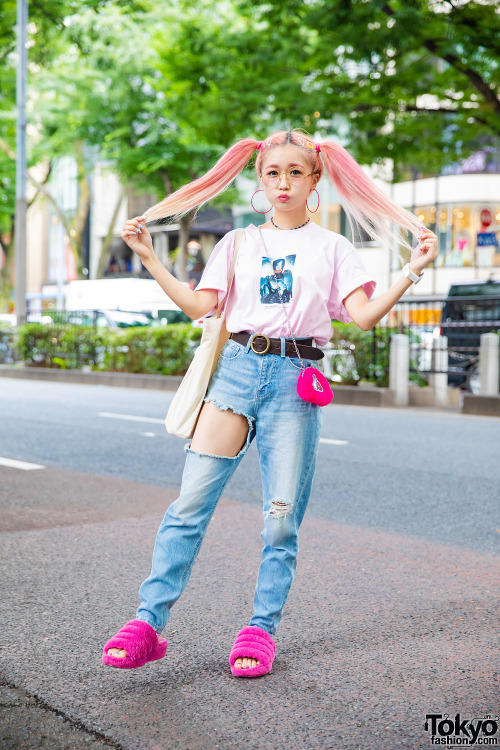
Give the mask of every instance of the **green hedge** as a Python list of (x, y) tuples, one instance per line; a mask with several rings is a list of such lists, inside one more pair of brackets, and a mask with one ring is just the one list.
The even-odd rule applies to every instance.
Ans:
[(338, 371), (342, 378), (342, 383), (349, 385), (364, 381), (373, 382), (382, 387), (387, 387), (389, 379), (389, 365), (390, 337), (395, 331), (391, 329), (376, 328), (375, 330), (363, 331), (354, 323), (341, 323), (335, 321), (332, 325), (333, 331), (330, 343), (337, 350), (351, 352), (355, 365), (352, 369), (346, 366), (346, 358), (338, 354), (333, 360), (333, 369), (338, 363)]
[(74, 369), (93, 362), (98, 348), (103, 345), (104, 332), (93, 328), (70, 326), (44, 325), (40, 323), (28, 323), (17, 328), (17, 355), (26, 364), (31, 366), (50, 367), (65, 369)]
[(132, 328), (124, 330), (108, 330), (107, 346), (105, 353), (96, 369), (109, 371), (172, 375), (182, 375), (186, 373), (193, 356), (193, 352), (201, 338), (201, 329), (194, 327), (190, 324), (173, 324), (162, 328), (158, 327), (146, 328)]
[(77, 369), (89, 364), (93, 370), (174, 375), (180, 375), (185, 373), (192, 358), (194, 348), (201, 337), (201, 330), (189, 324), (174, 324), (163, 327), (147, 327), (124, 329), (96, 329), (91, 327), (46, 325), (37, 322), (20, 326), (17, 330), (17, 356), (28, 365), (33, 366)]
[[(184, 375), (191, 361), (194, 351), (201, 337), (201, 328), (196, 328), (189, 324), (171, 324), (164, 327), (141, 327), (125, 329), (96, 328), (70, 325), (44, 325), (40, 323), (31, 323), (18, 327), (15, 337), (16, 358), (31, 366), (76, 369), (88, 364), (93, 370), (172, 375)], [(389, 378), (390, 337), (397, 329), (378, 328), (374, 331), (362, 331), (355, 323), (346, 324), (333, 322), (331, 343), (336, 350), (347, 351), (353, 355), (355, 366), (350, 368), (351, 359), (342, 354), (336, 355), (333, 362), (334, 368), (338, 359), (338, 370), (344, 384), (355, 384), (361, 381), (368, 381), (387, 387)], [(422, 385), (426, 384), (424, 378), (417, 373), (411, 373), (409, 378)], [(410, 340), (417, 340), (413, 334)]]
[[(377, 327), (368, 331), (363, 331), (354, 323), (347, 324), (336, 321), (332, 323), (333, 333), (330, 342), (336, 350), (346, 350), (351, 352), (356, 366), (350, 371), (346, 364), (345, 356), (337, 355), (333, 361), (334, 370), (338, 358), (338, 370), (342, 377), (342, 384), (356, 384), (362, 381), (374, 382), (379, 387), (389, 387), (390, 344), (392, 335), (400, 332), (399, 328)], [(417, 369), (417, 361), (410, 358), (410, 381), (420, 386), (428, 386), (425, 378)], [(410, 345), (421, 341), (417, 334), (413, 331), (407, 331)]]

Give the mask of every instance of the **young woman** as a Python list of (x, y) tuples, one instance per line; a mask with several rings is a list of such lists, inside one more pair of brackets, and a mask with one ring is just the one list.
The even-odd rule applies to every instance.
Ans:
[[(333, 142), (315, 143), (301, 131), (277, 132), (262, 142), (245, 138), (231, 147), (205, 176), (187, 185), (124, 226), (122, 236), (171, 299), (193, 320), (210, 315), (227, 292), (227, 277), (234, 247), (235, 230), (228, 233), (214, 248), (198, 286), (193, 291), (174, 278), (158, 260), (144, 222), (167, 216), (178, 216), (210, 200), (228, 186), (257, 151), (256, 171), (273, 217), (260, 227), (251, 224), (245, 231), (245, 240), (240, 248), (226, 310), (226, 326), (231, 335), (217, 362), (191, 442), (185, 445), (186, 458), (179, 497), (169, 506), (156, 537), (151, 574), (139, 588), (140, 603), (135, 619), (128, 622), (104, 647), (103, 664), (120, 668), (134, 668), (165, 656), (168, 641), (161, 637), (173, 606), (185, 588), (210, 520), (220, 496), (253, 439), (257, 439), (263, 486), (264, 543), (250, 622), (238, 634), (228, 660), (233, 676), (256, 677), (271, 672), (276, 647), (274, 638), (296, 571), (299, 529), (310, 497), (323, 416), (322, 407), (299, 398), (296, 387), (301, 364), (289, 333), (289, 323), (304, 365), (312, 365), (323, 356), (321, 349), (331, 338), (331, 320), (352, 321), (367, 331), (385, 316), (438, 253), (437, 236), (418, 223), (415, 216), (391, 202), (374, 184), (345, 149)], [(411, 251), (410, 262), (401, 278), (388, 290), (371, 300), (375, 287), (355, 248), (346, 238), (310, 222), (307, 205), (325, 168), (337, 189), (349, 218), (381, 241), (397, 241)], [(408, 241), (391, 233), (391, 222), (415, 234), (420, 230), (418, 245), (412, 250)]]

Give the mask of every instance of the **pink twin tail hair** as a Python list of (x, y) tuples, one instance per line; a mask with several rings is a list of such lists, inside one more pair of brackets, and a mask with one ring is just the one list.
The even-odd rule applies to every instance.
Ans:
[[(261, 172), (262, 158), (263, 151), (269, 148), (291, 144), (300, 148), (309, 161), (312, 170), (321, 178), (323, 171), (323, 163), (330, 180), (337, 187), (340, 202), (346, 213), (350, 224), (353, 241), (356, 241), (356, 223), (362, 227), (370, 237), (389, 247), (404, 263), (410, 258), (404, 259), (391, 245), (402, 246), (411, 252), (412, 246), (401, 233), (393, 233), (389, 228), (391, 222), (408, 230), (415, 235), (419, 234), (421, 224), (415, 215), (390, 200), (365, 173), (361, 167), (348, 151), (339, 144), (332, 141), (325, 141), (320, 144), (316, 144), (308, 134), (298, 129), (290, 131), (279, 131), (263, 141), (255, 165), (258, 176)], [(317, 149), (319, 145), (323, 162)]]
[[(421, 223), (414, 214), (396, 204), (367, 176), (358, 163), (343, 147), (333, 141), (321, 142), (321, 152), (327, 173), (339, 192), (340, 201), (348, 217), (353, 238), (355, 231), (353, 220), (363, 228), (369, 236), (383, 244), (388, 243), (392, 250), (391, 241), (406, 248), (411, 252), (412, 246), (402, 234), (393, 233), (389, 228), (388, 221), (393, 223), (415, 235), (419, 234)], [(396, 251), (401, 260), (405, 261), (400, 254)]]
[(248, 138), (241, 140), (229, 148), (229, 149), (205, 175), (182, 187), (144, 212), (147, 222), (170, 216), (179, 218), (195, 207), (199, 207), (218, 195), (234, 180), (247, 164), (256, 149), (259, 142), (255, 139)]
[[(417, 235), (421, 225), (417, 217), (388, 198), (366, 174), (356, 160), (341, 145), (331, 141), (323, 141), (320, 146), (325, 168), (331, 181), (337, 188), (340, 201), (347, 215), (354, 239), (356, 223), (364, 229), (370, 237), (384, 244), (393, 242), (411, 251), (412, 247), (403, 235), (391, 233), (388, 225), (389, 221)], [(237, 176), (249, 162), (259, 143), (256, 139), (248, 138), (239, 141), (231, 147), (205, 175), (179, 189), (144, 212), (147, 221), (170, 217), (179, 218), (195, 207), (199, 207), (221, 193)], [(291, 144), (299, 147), (307, 158), (313, 171), (321, 176), (323, 172), (323, 163), (312, 139), (299, 130), (277, 132), (261, 142), (255, 165), (256, 173), (260, 176), (263, 152), (269, 148)], [(396, 252), (402, 261), (406, 261)]]

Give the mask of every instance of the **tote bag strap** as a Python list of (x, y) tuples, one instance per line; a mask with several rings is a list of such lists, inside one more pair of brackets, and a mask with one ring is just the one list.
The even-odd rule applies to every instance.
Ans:
[(235, 233), (235, 244), (231, 263), (228, 274), (227, 289), (226, 294), (219, 304), (216, 311), (215, 318), (219, 318), (224, 310), (226, 301), (228, 298), (231, 288), (234, 276), (235, 266), (238, 254), (245, 232), (243, 228), (238, 228)]

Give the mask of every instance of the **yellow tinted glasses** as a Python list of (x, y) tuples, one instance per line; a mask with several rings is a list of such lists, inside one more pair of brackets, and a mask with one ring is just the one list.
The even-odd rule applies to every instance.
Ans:
[(271, 187), (275, 186), (280, 182), (282, 175), (286, 176), (288, 183), (296, 185), (301, 184), (305, 179), (314, 173), (306, 173), (304, 169), (300, 167), (295, 166), (289, 168), (289, 169), (280, 173), (276, 168), (266, 168), (263, 173), (262, 178), (265, 185)]

